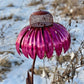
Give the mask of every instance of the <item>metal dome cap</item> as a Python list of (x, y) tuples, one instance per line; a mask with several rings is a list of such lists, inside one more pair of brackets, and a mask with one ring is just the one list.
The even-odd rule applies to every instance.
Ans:
[(39, 11), (32, 13), (30, 17), (30, 26), (33, 27), (44, 27), (53, 25), (53, 17), (49, 12), (45, 11)]

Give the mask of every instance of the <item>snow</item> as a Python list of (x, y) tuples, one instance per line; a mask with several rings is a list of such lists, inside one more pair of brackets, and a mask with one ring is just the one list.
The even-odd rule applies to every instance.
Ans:
[[(11, 70), (10, 72), (6, 72), (7, 78), (0, 82), (0, 84), (26, 84), (25, 82), (27, 75), (27, 71), (32, 67), (32, 63), (34, 61), (30, 58), (28, 59), (22, 55), (20, 57), (16, 51), (15, 46), (15, 44), (17, 36), (23, 27), (27, 26), (28, 24), (29, 26), (29, 18), (32, 12), (36, 11), (40, 5), (32, 6), (28, 6), (26, 5), (32, 1), (28, 0), (0, 0), (0, 18), (8, 17), (12, 15), (12, 19), (6, 20), (0, 20), (0, 52), (5, 52), (5, 53), (1, 54), (0, 55), (0, 61), (5, 58), (8, 58), (12, 64)], [(70, 48), (68, 52), (71, 52), (71, 59), (73, 59), (74, 55), (73, 51), (74, 52), (76, 52), (79, 48), (82, 41), (84, 41), (84, 20), (77, 20), (80, 22), (78, 23), (77, 24), (75, 20), (72, 20), (71, 25), (70, 27), (68, 24), (69, 18), (64, 18), (60, 16), (54, 18), (54, 21), (58, 22), (64, 25), (70, 33), (71, 37), (71, 44)], [(34, 83), (37, 84), (46, 84), (46, 80), (47, 82), (47, 84), (51, 84), (50, 83), (52, 79), (52, 77), (51, 75), (51, 79), (46, 79), (45, 76), (46, 73), (43, 71), (42, 77), (38, 75), (35, 75), (34, 78)], [(73, 83), (74, 84), (75, 84), (75, 82), (79, 84), (84, 84), (84, 72), (83, 68), (79, 68), (78, 70), (80, 73), (78, 74), (78, 78), (75, 77)], [(51, 66), (56, 64), (55, 58), (53, 56), (52, 61), (47, 59), (46, 57), (45, 59), (45, 66), (51, 67)], [(39, 66), (43, 66), (43, 60), (40, 60), (37, 56), (35, 67), (38, 68)], [(23, 60), (25, 61), (19, 66), (14, 64), (13, 62), (16, 61), (21, 62)], [(47, 10), (51, 12), (52, 13), (50, 5), (51, 2), (50, 1), (48, 5), (45, 6), (47, 6)], [(14, 52), (14, 54), (10, 53), (6, 53), (6, 52), (6, 51), (10, 51)], [(13, 7), (9, 7), (7, 6), (11, 4), (15, 5)], [(17, 17), (21, 19), (17, 21), (15, 21), (15, 20)], [(82, 47), (82, 53), (84, 56), (84, 50)], [(74, 42), (73, 38), (77, 38), (76, 39)], [(71, 9), (70, 11), (72, 12), (73, 10)], [(48, 1), (50, 0), (46, 0), (46, 2)]]

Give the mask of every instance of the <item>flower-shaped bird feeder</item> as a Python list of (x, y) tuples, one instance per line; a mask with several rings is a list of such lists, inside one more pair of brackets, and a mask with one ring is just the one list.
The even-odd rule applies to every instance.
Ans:
[(16, 49), (19, 54), (21, 53), (25, 54), (23, 55), (28, 58), (30, 56), (33, 60), (34, 58), (32, 69), (32, 75), (31, 77), (28, 71), (28, 77), (26, 81), (26, 84), (33, 84), (33, 80), (34, 68), (36, 57), (37, 55), (40, 59), (44, 59), (43, 58), (46, 53), (47, 58), (51, 58), (53, 54), (53, 52), (55, 49), (57, 56), (61, 56), (60, 55), (62, 51), (62, 47), (64, 49), (64, 53), (69, 49), (70, 45), (70, 35), (64, 26), (58, 23), (53, 22), (53, 17), (49, 12), (45, 11), (36, 11), (38, 12), (33, 12), (35, 13), (31, 14), (30, 19), (30, 25), (23, 28), (19, 34), (16, 41)]

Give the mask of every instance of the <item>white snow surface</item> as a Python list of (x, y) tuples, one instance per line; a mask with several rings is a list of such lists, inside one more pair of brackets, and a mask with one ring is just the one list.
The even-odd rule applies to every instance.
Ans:
[[(30, 58), (28, 59), (24, 56), (23, 55), (19, 56), (15, 48), (15, 44), (17, 36), (23, 27), (27, 26), (28, 24), (29, 26), (29, 18), (32, 12), (37, 11), (37, 10), (40, 5), (32, 6), (28, 6), (26, 5), (32, 1), (30, 0), (0, 0), (0, 18), (7, 17), (11, 15), (13, 15), (13, 18), (8, 20), (0, 20), (0, 52), (3, 51), (12, 51), (16, 54), (12, 55), (14, 54), (0, 54), (0, 60), (4, 59), (5, 57), (9, 58), (11, 62), (15, 61), (16, 60), (20, 62), (22, 61), (20, 60), (24, 60), (24, 61), (20, 66), (16, 66), (13, 64), (12, 63), (11, 71), (6, 73), (7, 74), (7, 78), (1, 82), (0, 83), (1, 84), (26, 84), (25, 80), (26, 80), (27, 75), (27, 71), (31, 68), (33, 60)], [(62, 24), (67, 28), (67, 31), (69, 31), (71, 36), (71, 44), (70, 49), (69, 48), (68, 52), (72, 52), (70, 53), (77, 51), (82, 41), (84, 41), (84, 20), (79, 20), (81, 19), (77, 20), (80, 22), (78, 23), (77, 24), (75, 20), (73, 20), (70, 27), (68, 24), (69, 18), (64, 18), (60, 16), (57, 17), (56, 18), (55, 16), (54, 21), (58, 22), (57, 21)], [(84, 84), (84, 66), (83, 68), (79, 68), (80, 74), (78, 74), (78, 78), (74, 78), (73, 84), (75, 84), (76, 81), (79, 84)], [(50, 84), (51, 79), (42, 78), (41, 76), (35, 75), (34, 78), (34, 84), (46, 84), (46, 80), (47, 80), (47, 84)], [(38, 68), (39, 66), (43, 66), (43, 60), (40, 60), (37, 56), (35, 67)], [(50, 66), (54, 63), (55, 64), (54, 62), (49, 62), (46, 57), (45, 62), (45, 66)], [(49, 5), (45, 5), (47, 6), (47, 10), (52, 13), (51, 9)], [(12, 4), (15, 6), (13, 7), (6, 7), (10, 4)], [(18, 17), (22, 20), (16, 21), (15, 21), (16, 17)], [(82, 53), (84, 56), (84, 49), (82, 49)], [(72, 39), (75, 38), (77, 39), (74, 42)], [(54, 61), (55, 61), (55, 59), (51, 60)], [(77, 27), (75, 26), (76, 24), (77, 26)], [(74, 54), (70, 55), (73, 56), (73, 55)], [(50, 0), (46, 0), (48, 1)]]

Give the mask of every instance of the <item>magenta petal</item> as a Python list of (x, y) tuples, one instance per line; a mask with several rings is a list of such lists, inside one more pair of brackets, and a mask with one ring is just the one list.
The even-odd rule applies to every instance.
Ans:
[(20, 54), (20, 49), (21, 41), (26, 33), (30, 27), (28, 26), (24, 28), (23, 28), (19, 34), (16, 41), (16, 49), (19, 54)]
[(58, 26), (59, 29), (62, 29), (67, 32), (66, 28), (62, 25), (59, 23), (54, 23), (55, 26)]
[(48, 31), (47, 32), (47, 28), (45, 29), (44, 30), (44, 37), (45, 47), (45, 51), (48, 58), (50, 58), (52, 56), (53, 52), (53, 45), (52, 40)]
[(59, 36), (59, 38), (61, 42), (64, 49), (64, 52), (66, 52), (67, 48), (66, 49), (67, 41), (66, 42), (65, 38), (62, 33), (58, 30), (56, 30)]
[(24, 37), (21, 44), (21, 48), (24, 55), (28, 58), (28, 53), (27, 46), (28, 38), (30, 31), (28, 31)]
[(25, 49), (25, 39), (27, 35), (27, 32), (23, 39), (21, 45), (22, 52), (28, 59), (28, 54)]
[(35, 37), (35, 31), (34, 28), (29, 38), (28, 48), (29, 50), (29, 54), (32, 59), (35, 59), (36, 52), (36, 48)]
[(68, 31), (65, 29), (65, 27), (58, 23), (59, 24), (55, 24), (54, 22), (54, 27), (62, 33), (66, 39), (67, 39), (67, 38), (69, 35)]
[(43, 37), (42, 33), (42, 29), (39, 29), (37, 33), (37, 37), (36, 35), (37, 41), (37, 54), (40, 59), (42, 59), (44, 56), (45, 50), (45, 46)]
[(55, 24), (54, 22), (54, 27), (66, 36), (64, 37), (67, 38), (69, 34), (65, 27), (58, 23), (59, 24)]
[(32, 31), (32, 29), (28, 31), (24, 37), (21, 44), (21, 48), (24, 55), (28, 58), (29, 50), (28, 49), (28, 45), (27, 47), (28, 43), (28, 40)]
[(66, 29), (62, 30), (64, 29), (59, 26), (55, 25), (54, 28), (54, 30), (55, 28), (58, 33), (61, 41), (63, 45), (64, 51), (64, 53), (68, 50), (69, 46), (69, 42), (68, 38), (69, 34), (67, 31), (64, 30)]
[(55, 48), (56, 52), (58, 56), (61, 54), (62, 50), (62, 44), (60, 40), (59, 41), (59, 37), (52, 27), (49, 29), (50, 34), (51, 32), (52, 41), (53, 39), (53, 44)]
[(63, 45), (64, 50), (64, 54), (68, 49), (68, 39), (66, 37), (68, 36), (64, 36), (63, 32), (59, 31), (57, 32), (59, 32), (59, 36), (61, 41)]

